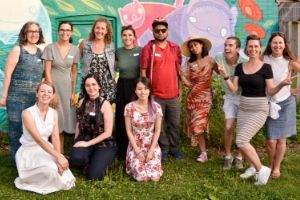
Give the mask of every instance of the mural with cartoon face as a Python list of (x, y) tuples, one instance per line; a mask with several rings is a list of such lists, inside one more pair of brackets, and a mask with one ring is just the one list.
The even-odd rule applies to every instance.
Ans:
[[(180, 44), (190, 35), (199, 35), (202, 37), (206, 37), (212, 41), (212, 49), (210, 53), (211, 55), (215, 55), (218, 52), (222, 51), (224, 42), (227, 37), (235, 34), (235, 29), (237, 14), (237, 9), (235, 6), (229, 7), (225, 1), (221, 0), (191, 0), (190, 3), (175, 11), (167, 17), (167, 20), (171, 22), (169, 30), (169, 39), (176, 42)], [(176, 31), (178, 30), (185, 30), (183, 31)]]

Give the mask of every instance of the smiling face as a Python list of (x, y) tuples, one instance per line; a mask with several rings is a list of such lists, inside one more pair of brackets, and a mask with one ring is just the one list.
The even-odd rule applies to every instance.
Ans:
[(26, 32), (26, 40), (27, 38), (26, 42), (30, 44), (37, 44), (39, 40), (40, 36), (40, 32), (39, 27), (35, 24), (31, 24), (28, 28), (28, 30)]
[(86, 92), (89, 96), (92, 100), (93, 99), (97, 98), (100, 94), (100, 87), (98, 83), (95, 79), (96, 78), (90, 77), (92, 78), (87, 78), (85, 81), (85, 85), (84, 85)]
[(53, 98), (54, 92), (53, 87), (51, 87), (51, 86), (44, 83), (40, 85), (36, 93), (36, 97), (38, 102), (41, 103), (45, 104), (49, 104)]
[(124, 30), (122, 34), (122, 40), (125, 47), (133, 47), (135, 43), (135, 36), (132, 30)]
[(67, 23), (62, 23), (64, 24), (61, 24), (58, 31), (60, 40), (65, 41), (69, 41), (72, 34), (72, 29), (71, 25)]
[(93, 32), (94, 30), (95, 39), (102, 40), (104, 40), (106, 35), (108, 32), (107, 28), (107, 24), (105, 22), (99, 21), (101, 22), (97, 22), (95, 26)]
[(272, 56), (277, 57), (282, 56), (283, 54), (283, 52), (285, 48), (285, 43), (283, 38), (279, 36), (275, 36), (272, 40), (270, 44), (270, 45), (272, 52)]
[(250, 58), (255, 58), (259, 57), (261, 52), (261, 48), (260, 41), (258, 40), (249, 40), (247, 43), (246, 48), (247, 56)]
[(229, 60), (234, 58), (237, 57), (239, 52), (240, 48), (238, 48), (235, 40), (233, 39), (226, 39), (224, 45), (224, 54), (226, 59)]
[(147, 86), (142, 83), (142, 82), (138, 82), (135, 89), (135, 92), (139, 100), (147, 100), (150, 94), (150, 89), (146, 87)]

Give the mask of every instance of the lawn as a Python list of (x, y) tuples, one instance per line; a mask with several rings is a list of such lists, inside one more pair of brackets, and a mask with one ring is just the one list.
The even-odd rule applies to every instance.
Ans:
[[(164, 173), (159, 183), (138, 183), (128, 176), (123, 171), (122, 162), (116, 159), (113, 166), (108, 172), (108, 174), (103, 181), (87, 181), (78, 170), (72, 170), (77, 179), (76, 183), (76, 187), (68, 191), (59, 192), (44, 196), (28, 192), (21, 191), (15, 188), (13, 182), (17, 173), (8, 160), (7, 152), (2, 149), (0, 155), (0, 199), (140, 199), (144, 200), (151, 199), (209, 199), (213, 200), (236, 199), (250, 200), (257, 199), (286, 199), (284, 200), (300, 199), (300, 159), (299, 148), (290, 148), (282, 167), (282, 176), (278, 179), (270, 179), (269, 183), (265, 186), (254, 186), (254, 179), (246, 180), (240, 180), (239, 175), (242, 171), (233, 169), (228, 171), (222, 169), (223, 158), (218, 150), (209, 150), (209, 162), (203, 164), (195, 161), (198, 151), (194, 148), (190, 147), (188, 141), (184, 139), (181, 146), (185, 159), (180, 161), (171, 159), (166, 163), (163, 164)], [(264, 163), (266, 163), (265, 151), (261, 148), (260, 154)]]

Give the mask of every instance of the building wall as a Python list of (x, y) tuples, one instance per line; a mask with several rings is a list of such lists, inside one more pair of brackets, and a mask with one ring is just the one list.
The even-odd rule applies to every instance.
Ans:
[[(57, 40), (57, 24), (63, 20), (69, 20), (75, 23), (75, 27), (73, 39), (75, 44), (78, 44), (82, 39), (87, 37), (90, 30), (91, 25), (95, 19), (102, 16), (109, 18), (113, 24), (114, 29), (114, 40), (116, 47), (122, 46), (120, 35), (121, 26), (132, 24), (137, 32), (139, 44), (142, 46), (152, 38), (151, 23), (157, 16), (166, 18), (169, 23), (169, 39), (180, 44), (190, 35), (199, 35), (206, 37), (212, 41), (213, 47), (210, 54), (214, 55), (218, 52), (223, 50), (223, 45), (225, 38), (231, 35), (235, 35), (241, 38), (243, 44), (245, 39), (248, 34), (256, 34), (263, 38), (263, 45), (266, 45), (267, 39), (272, 32), (278, 30), (278, 10), (276, 1), (254, 0), (155, 0), (68, 0), (4, 0), (0, 2), (0, 94), (2, 91), (2, 86), (6, 57), (13, 46), (17, 44), (17, 35), (22, 25), (29, 20), (34, 20), (40, 23), (46, 38), (47, 44)], [(0, 130), (6, 129), (6, 112), (5, 108), (0, 108)]]

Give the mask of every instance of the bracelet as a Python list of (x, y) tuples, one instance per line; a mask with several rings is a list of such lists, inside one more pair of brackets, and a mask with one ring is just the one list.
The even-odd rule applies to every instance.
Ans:
[(227, 77), (223, 77), (223, 78), (225, 81), (229, 79), (229, 76), (225, 76)]

